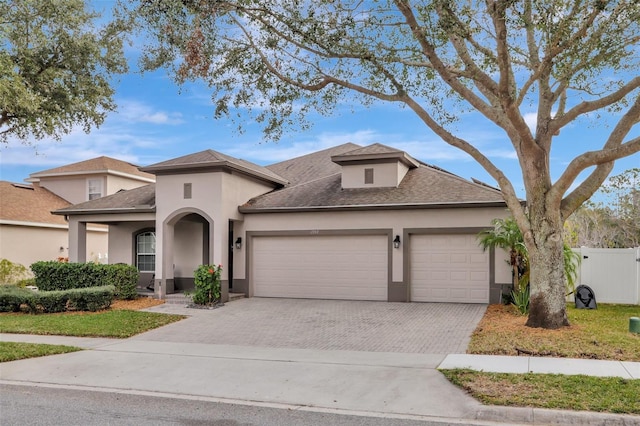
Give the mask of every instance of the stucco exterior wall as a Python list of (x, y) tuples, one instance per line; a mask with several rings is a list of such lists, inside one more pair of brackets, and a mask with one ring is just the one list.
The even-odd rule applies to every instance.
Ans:
[[(182, 255), (178, 254), (180, 241), (176, 238), (180, 230), (175, 228), (172, 235), (165, 235), (169, 222), (175, 223), (176, 218), (193, 212), (211, 220), (209, 248), (211, 263), (228, 265), (228, 248), (229, 220), (241, 220), (242, 216), (238, 211), (238, 205), (244, 204), (250, 198), (272, 190), (272, 185), (235, 173), (213, 172), (211, 173), (188, 173), (156, 177), (156, 213), (157, 253), (158, 258), (166, 257), (165, 250), (173, 250), (168, 256), (173, 258), (173, 263), (168, 260), (156, 263), (156, 278), (173, 278), (176, 271), (164, 271), (169, 265), (178, 264)], [(185, 184), (191, 184), (191, 198), (185, 198)], [(222, 280), (228, 280), (227, 269), (223, 267)], [(202, 262), (202, 257), (198, 256), (196, 266)], [(191, 266), (195, 263), (190, 261), (187, 265)]]
[(105, 195), (110, 195), (124, 189), (125, 190), (132, 189), (149, 184), (150, 182), (143, 181), (129, 178), (123, 176), (109, 175), (107, 177), (106, 191)]
[[(402, 165), (397, 161), (392, 163), (369, 163), (342, 165), (342, 188), (349, 188), (378, 187), (397, 187), (403, 176), (401, 165), (404, 167), (404, 172), (406, 175), (406, 166)], [(365, 169), (373, 169), (373, 184), (364, 184)]]
[(75, 176), (48, 177), (40, 179), (40, 186), (45, 188), (63, 198), (73, 204), (84, 202), (88, 200), (88, 183), (87, 181), (89, 178), (94, 179), (103, 178), (103, 192), (106, 184), (104, 176), (73, 175)]
[(143, 230), (155, 228), (155, 221), (141, 221), (139, 222), (121, 222), (116, 225), (109, 225), (109, 249), (110, 247), (109, 263), (113, 264), (118, 263), (122, 263), (136, 265), (135, 255), (134, 240), (134, 235)]
[[(0, 257), (19, 263), (27, 267), (37, 261), (55, 260), (59, 257), (67, 257), (69, 244), (67, 227), (62, 228), (27, 226), (0, 225)], [(98, 261), (102, 263), (108, 263), (108, 235), (106, 230), (97, 230), (89, 225), (87, 232), (87, 248), (86, 255), (88, 260)]]

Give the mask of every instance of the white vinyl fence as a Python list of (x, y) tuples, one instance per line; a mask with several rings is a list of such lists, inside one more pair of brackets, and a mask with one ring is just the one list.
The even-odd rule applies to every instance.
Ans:
[(576, 286), (580, 284), (587, 285), (594, 291), (597, 303), (611, 303), (640, 305), (640, 248), (618, 249), (606, 249), (582, 247), (574, 250), (580, 255), (581, 261), (578, 278)]

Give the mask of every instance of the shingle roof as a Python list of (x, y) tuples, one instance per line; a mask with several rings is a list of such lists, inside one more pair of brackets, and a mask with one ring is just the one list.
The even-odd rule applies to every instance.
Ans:
[(5, 181), (0, 181), (0, 220), (8, 221), (29, 222), (60, 225), (67, 225), (63, 217), (52, 215), (51, 211), (67, 207), (70, 203), (46, 189), (35, 185), (17, 184)]
[(375, 144), (353, 150), (340, 154), (336, 154), (332, 155), (331, 160), (340, 165), (354, 162), (387, 160), (390, 161), (401, 161), (410, 167), (417, 167), (419, 163), (405, 152), (379, 143), (373, 143)]
[(155, 174), (170, 173), (179, 170), (189, 170), (218, 168), (220, 167), (234, 169), (259, 178), (283, 185), (287, 183), (285, 179), (267, 168), (255, 164), (245, 160), (239, 159), (210, 149), (203, 151), (176, 158), (141, 168), (141, 170), (147, 171)]
[(105, 156), (95, 158), (58, 167), (30, 174), (30, 179), (36, 179), (44, 177), (65, 175), (85, 173), (100, 173), (115, 172), (139, 177), (149, 181), (154, 181), (154, 176), (148, 173), (139, 170), (138, 166), (124, 161)]
[(341, 185), (341, 174), (337, 173), (317, 180), (286, 188), (253, 198), (239, 209), (243, 212), (248, 213), (270, 210), (344, 207), (422, 206), (455, 205), (466, 205), (479, 203), (500, 204), (504, 203), (501, 193), (497, 190), (473, 183), (459, 177), (422, 164), (418, 167), (410, 170), (397, 188), (363, 188), (343, 189)]
[(346, 143), (335, 147), (319, 151), (292, 159), (270, 165), (267, 168), (288, 180), (291, 186), (307, 182), (333, 174), (340, 173), (341, 167), (330, 159), (332, 156), (339, 155), (362, 147), (352, 143)]
[(155, 211), (155, 184), (151, 184), (128, 190), (124, 190), (117, 193), (56, 210), (54, 214), (85, 213), (93, 213), (108, 212), (112, 213), (151, 212)]

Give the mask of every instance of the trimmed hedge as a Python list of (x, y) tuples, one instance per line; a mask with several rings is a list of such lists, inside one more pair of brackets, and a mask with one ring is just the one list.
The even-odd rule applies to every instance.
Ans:
[(0, 312), (19, 312), (21, 305), (26, 303), (33, 296), (34, 292), (28, 289), (18, 287), (14, 285), (2, 285), (0, 288)]
[(135, 299), (137, 295), (137, 287), (139, 272), (135, 266), (123, 264), (116, 264), (110, 265), (94, 263), (68, 263), (53, 261), (40, 261), (30, 265), (35, 277), (35, 285), (42, 291), (56, 291), (110, 285), (114, 285), (116, 297), (120, 299)]
[(113, 301), (116, 287), (109, 285), (107, 286), (90, 287), (79, 289), (75, 289), (52, 291), (39, 291), (37, 292), (12, 286), (3, 286), (0, 290), (0, 312), (19, 312), (22, 305), (27, 307), (28, 311), (32, 313), (50, 313), (63, 312), (71, 310), (78, 311), (96, 311), (106, 309), (110, 306)]

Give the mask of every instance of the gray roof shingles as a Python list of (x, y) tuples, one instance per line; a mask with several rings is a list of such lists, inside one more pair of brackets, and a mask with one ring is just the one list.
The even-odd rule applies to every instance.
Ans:
[[(239, 208), (244, 213), (258, 213), (262, 211), (280, 211), (306, 209), (346, 208), (350, 207), (367, 208), (390, 208), (408, 206), (466, 206), (482, 204), (500, 205), (505, 204), (500, 191), (490, 187), (469, 181), (438, 168), (416, 161), (417, 167), (410, 169), (398, 187), (384, 188), (364, 188), (342, 189), (341, 184), (341, 167), (330, 158), (351, 153), (355, 155), (372, 154), (396, 154), (405, 152), (378, 144), (363, 148), (356, 144), (348, 143), (264, 167), (230, 157), (212, 150), (208, 150), (142, 168), (151, 171), (169, 171), (173, 168), (212, 167), (219, 165), (226, 167), (231, 163), (242, 166), (244, 170), (253, 170), (264, 177), (271, 175), (283, 182), (289, 181), (285, 186), (254, 198)], [(78, 213), (155, 211), (155, 183), (145, 186), (58, 210), (58, 214)]]
[(247, 213), (268, 210), (318, 208), (357, 206), (366, 207), (424, 205), (442, 205), (480, 203), (504, 203), (503, 199), (499, 191), (470, 182), (458, 177), (424, 165), (409, 171), (398, 187), (382, 188), (364, 188), (342, 189), (340, 173), (303, 184), (286, 188), (256, 197), (241, 207), (241, 211)]
[(155, 211), (155, 184), (150, 184), (129, 190), (117, 192), (117, 193), (57, 210), (54, 214), (84, 213), (111, 212), (144, 212)]

